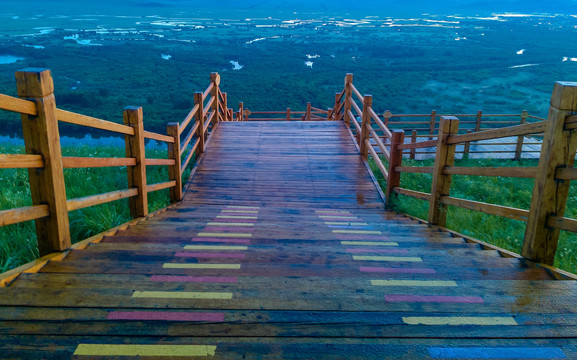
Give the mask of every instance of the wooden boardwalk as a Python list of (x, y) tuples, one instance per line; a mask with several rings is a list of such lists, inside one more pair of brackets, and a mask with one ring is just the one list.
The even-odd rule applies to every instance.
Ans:
[(384, 209), (383, 202), (342, 122), (221, 122), (180, 204), (85, 249), (72, 251), (62, 261), (51, 261), (37, 273), (24, 273), (8, 287), (0, 289), (0, 357), (14, 359), (202, 358), (219, 359), (280, 359), (577, 358), (577, 282), (554, 280), (547, 271), (514, 258), (508, 258)]

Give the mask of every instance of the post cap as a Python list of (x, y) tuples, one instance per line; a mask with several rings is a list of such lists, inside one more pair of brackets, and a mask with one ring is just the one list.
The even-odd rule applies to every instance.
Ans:
[(551, 99), (551, 106), (563, 111), (573, 111), (577, 110), (577, 82), (556, 82), (554, 88)]
[(15, 74), (17, 85), (17, 92), (20, 97), (41, 97), (49, 95), (54, 92), (54, 87), (51, 72), (49, 69), (39, 68), (33, 68), (31, 67), (19, 70)]

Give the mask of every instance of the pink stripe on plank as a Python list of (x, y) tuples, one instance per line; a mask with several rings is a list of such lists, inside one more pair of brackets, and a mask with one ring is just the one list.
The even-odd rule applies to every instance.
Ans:
[(374, 236), (376, 235), (365, 235), (344, 234), (340, 235), (336, 235), (336, 238), (340, 240), (367, 240), (371, 241), (378, 240), (388, 240), (391, 238), (390, 237), (382, 235)]
[(425, 274), (433, 274), (437, 272), (434, 269), (422, 268), (395, 268), (373, 267), (359, 267), (360, 271), (363, 272), (387, 273), (402, 273)]
[(244, 258), (246, 254), (239, 253), (241, 254), (233, 253), (206, 253), (184, 252), (178, 252), (174, 254), (177, 257), (182, 257), (203, 258)]
[(395, 254), (406, 254), (408, 253), (408, 249), (386, 249), (364, 248), (355, 248), (353, 249), (347, 249), (345, 250), (349, 253), (376, 253)]
[(223, 218), (217, 218), (210, 221), (211, 222), (216, 222), (235, 223), (253, 223), (258, 220), (256, 219), (249, 219)]
[(114, 311), (109, 313), (107, 319), (110, 320), (154, 320), (177, 321), (197, 321), (220, 322), (224, 322), (224, 313), (200, 313), (180, 312), (150, 311), (131, 311), (127, 312), (121, 311)]
[(429, 296), (425, 295), (424, 296), (416, 295), (385, 295), (385, 300), (389, 302), (423, 302), (446, 303), (472, 303), (470, 304), (485, 303), (481, 297), (471, 296), (439, 296), (433, 295)]
[(252, 227), (224, 227), (216, 226), (212, 225), (214, 226), (202, 228), (204, 229), (202, 230), (208, 232), (213, 232), (226, 231), (238, 233), (241, 232), (245, 232), (250, 233), (254, 230), (253, 229)]
[(150, 277), (150, 281), (159, 282), (188, 282), (211, 283), (238, 283), (238, 277), (216, 277), (206, 276), (200, 277), (186, 276), (164, 275), (154, 275)]
[(191, 241), (196, 242), (207, 242), (212, 243), (216, 242), (225, 243), (249, 244), (250, 244), (250, 239), (236, 239), (216, 238), (192, 238)]

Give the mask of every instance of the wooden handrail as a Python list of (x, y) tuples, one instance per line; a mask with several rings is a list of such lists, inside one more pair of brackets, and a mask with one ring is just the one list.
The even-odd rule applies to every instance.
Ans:
[(351, 83), (351, 88), (352, 92), (356, 95), (361, 103), (362, 105), (364, 100), (364, 99), (362, 95), (358, 89)]
[(351, 121), (351, 122), (354, 126), (358, 134), (359, 133), (361, 132), (361, 128), (358, 122), (354, 116), (353, 115), (351, 111), (350, 110), (348, 111)]
[(202, 98), (203, 102), (211, 92), (214, 86), (214, 83), (211, 82), (210, 84), (204, 92), (203, 93)]
[(167, 143), (173, 143), (175, 142), (174, 138), (173, 138), (169, 136), (155, 133), (148, 131), (144, 131), (144, 136), (146, 139), (150, 139)]
[(508, 137), (541, 133), (545, 130), (545, 123), (541, 122), (539, 123), (535, 123), (520, 125), (492, 130), (487, 130), (469, 134), (457, 135), (450, 136), (447, 141), (448, 144), (459, 144), (459, 143), (493, 139)]
[(358, 116), (361, 117), (362, 117), (362, 111), (360, 107), (355, 103), (357, 102), (352, 101), (352, 98), (351, 101), (351, 105), (355, 110), (356, 111)]
[(444, 174), (461, 175), (481, 176), (494, 177), (504, 177), (527, 178), (535, 178), (537, 171), (537, 167), (445, 167)]
[(180, 153), (184, 153), (185, 150), (188, 145), (196, 133), (200, 124), (201, 123), (196, 122), (193, 127), (190, 131), (186, 137), (184, 142), (182, 144), (180, 149)]
[(133, 128), (129, 126), (123, 125), (108, 121), (96, 118), (78, 114), (71, 112), (59, 109), (57, 109), (56, 112), (58, 120), (64, 122), (72, 124), (94, 128), (123, 134), (128, 135), (134, 135), (135, 133)]
[(161, 190), (170, 188), (174, 186), (176, 186), (176, 181), (169, 181), (167, 182), (159, 183), (157, 184), (147, 185), (147, 192), (153, 192)]
[(5, 210), (0, 211), (0, 226), (5, 226), (47, 217), (50, 215), (49, 207), (46, 205), (34, 205), (36, 206), (21, 207), (21, 208)]
[(192, 158), (200, 143), (200, 139), (198, 138), (197, 138), (192, 148), (188, 154), (183, 164), (182, 163), (181, 171), (184, 171), (188, 165)]
[(373, 120), (377, 123), (379, 127), (386, 137), (390, 140), (392, 136), (391, 132), (384, 123), (383, 123), (378, 115), (373, 109), (374, 108), (370, 107), (369, 112)]
[(512, 219), (526, 222), (529, 216), (529, 211), (510, 207), (502, 206), (480, 202), (462, 199), (446, 196), (441, 196), (439, 201), (443, 204), (482, 212), (487, 214), (500, 216)]
[(0, 94), (0, 109), (17, 113), (30, 115), (34, 116), (37, 115), (37, 111), (35, 103), (32, 101), (22, 99), (2, 94)]
[(380, 138), (378, 136), (374, 130), (375, 129), (369, 128), (369, 131), (371, 136), (384, 155), (387, 160), (391, 159), (390, 158), (390, 153), (386, 148), (384, 144)]
[(386, 179), (389, 175), (387, 170), (372, 146), (371, 145), (368, 139), (365, 142), (368, 151), (371, 155), (377, 166)]
[(216, 99), (213, 97), (212, 96), (208, 103), (204, 106), (203, 115), (204, 116), (206, 116), (208, 112), (212, 110), (212, 106), (214, 103)]
[(133, 197), (138, 195), (138, 189), (134, 188), (124, 190), (114, 191), (102, 194), (78, 198), (67, 201), (67, 208), (68, 212), (80, 209), (119, 200), (121, 199)]
[(44, 162), (42, 156), (38, 155), (20, 154), (0, 154), (0, 169), (6, 169), (29, 168), (44, 168)]
[(199, 104), (195, 104), (195, 105), (188, 114), (180, 125), (179, 128), (179, 134), (182, 134), (190, 122), (195, 116), (199, 108)]
[(148, 166), (171, 166), (175, 165), (176, 162), (175, 159), (154, 159), (148, 158), (146, 159), (145, 160), (145, 165)]
[(432, 174), (433, 172), (433, 167), (415, 167), (403, 166), (399, 166), (395, 168), (395, 171), (401, 172), (412, 173), (417, 173)]
[(438, 144), (438, 140), (434, 139), (436, 140), (432, 140), (426, 141), (413, 143), (403, 144), (399, 145), (399, 149), (403, 150), (410, 149), (416, 149), (434, 147)]
[(431, 194), (429, 193), (420, 192), (402, 188), (396, 187), (394, 187), (392, 191), (398, 194), (408, 196), (419, 199), (427, 201), (430, 201)]
[(556, 216), (549, 216), (547, 221), (547, 225), (552, 228), (577, 233), (577, 220), (569, 218)]
[(103, 158), (81, 157), (62, 157), (63, 168), (88, 168), (111, 167), (136, 166), (136, 159), (132, 158)]

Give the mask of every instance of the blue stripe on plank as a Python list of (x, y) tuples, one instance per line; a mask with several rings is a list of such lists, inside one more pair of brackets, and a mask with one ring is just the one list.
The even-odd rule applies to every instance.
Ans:
[(428, 348), (430, 356), (433, 358), (448, 359), (454, 359), (458, 358), (463, 359), (487, 359), (491, 358), (514, 359), (525, 359), (529, 358), (534, 359), (543, 359), (566, 358), (566, 356), (560, 348), (546, 347), (541, 348), (537, 347), (530, 348), (528, 347), (462, 347), (460, 348)]

